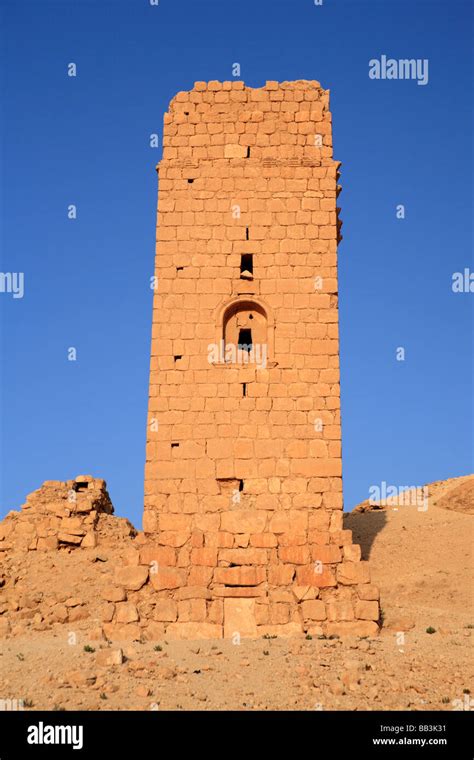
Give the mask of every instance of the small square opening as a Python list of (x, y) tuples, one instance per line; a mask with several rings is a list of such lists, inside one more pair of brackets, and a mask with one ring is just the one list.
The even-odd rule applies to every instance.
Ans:
[(253, 279), (253, 254), (243, 254), (241, 256), (240, 271), (240, 275), (241, 279)]
[(77, 481), (73, 484), (73, 488), (72, 490), (76, 492), (81, 492), (87, 490), (88, 488), (89, 483), (86, 481)]
[(239, 330), (238, 345), (238, 349), (244, 351), (251, 352), (253, 347), (252, 340), (252, 333), (251, 329), (246, 328), (242, 328)]
[(174, 359), (175, 363), (180, 360), (182, 359), (182, 355), (174, 355)]

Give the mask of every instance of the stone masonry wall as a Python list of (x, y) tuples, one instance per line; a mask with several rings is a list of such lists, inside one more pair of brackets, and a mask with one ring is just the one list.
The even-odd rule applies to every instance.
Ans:
[(197, 82), (190, 92), (178, 92), (165, 116), (163, 154), (159, 167), (158, 215), (145, 486), (144, 530), (150, 545), (142, 550), (144, 564), (153, 563), (156, 598), (167, 602), (164, 622), (176, 627), (197, 623), (208, 625), (207, 634), (320, 631), (375, 633), (379, 614), (377, 596), (350, 532), (343, 529), (338, 320), (337, 244), (340, 238), (337, 206), (339, 163), (333, 160), (329, 95), (316, 81), (272, 82), (257, 90), (238, 82)]

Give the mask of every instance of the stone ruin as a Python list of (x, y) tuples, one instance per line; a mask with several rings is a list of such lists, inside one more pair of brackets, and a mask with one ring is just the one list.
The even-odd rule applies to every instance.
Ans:
[(329, 94), (317, 81), (269, 82), (261, 88), (246, 87), (243, 82), (197, 82), (191, 91), (176, 94), (164, 119), (163, 157), (159, 165), (158, 214), (145, 489), (144, 531), (150, 542), (139, 561), (153, 564), (156, 597), (166, 610), (162, 617), (175, 635), (187, 635), (198, 624), (204, 637), (243, 635), (351, 632), (370, 635), (378, 631), (379, 605), (370, 582), (368, 565), (343, 524), (339, 365), (337, 247), (341, 237), (337, 203), (340, 163), (333, 159)]
[(315, 81), (271, 82), (256, 90), (238, 82), (197, 82), (192, 91), (177, 93), (165, 115), (163, 158), (159, 165), (158, 217), (147, 437), (143, 531), (138, 533), (128, 521), (115, 518), (105, 482), (85, 475), (67, 482), (49, 481), (28, 497), (20, 513), (12, 511), (0, 525), (0, 551), (59, 551), (94, 553), (94, 547), (107, 546), (106, 576), (96, 576), (98, 586), (90, 605), (46, 589), (25, 605), (12, 563), (0, 596), (0, 635), (20, 633), (31, 618), (39, 628), (93, 617), (92, 639), (134, 640), (305, 635), (377, 635), (380, 592), (370, 582), (369, 568), (343, 521), (339, 362), (337, 248), (341, 235), (337, 204), (340, 163), (333, 159), (329, 93)]
[(41, 487), (28, 495), (20, 511), (11, 511), (0, 525), (0, 552), (12, 549), (48, 551), (60, 548), (90, 548), (97, 545), (96, 528), (100, 513), (113, 514), (113, 508), (104, 480), (87, 475), (78, 477), (69, 481), (45, 481)]

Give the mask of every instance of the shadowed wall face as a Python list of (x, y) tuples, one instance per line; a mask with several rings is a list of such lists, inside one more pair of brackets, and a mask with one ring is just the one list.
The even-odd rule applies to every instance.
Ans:
[[(172, 589), (190, 586), (204, 589), (214, 607), (211, 617), (208, 609), (203, 621), (230, 630), (240, 616), (253, 631), (268, 624), (300, 629), (304, 620), (327, 620), (324, 600), (303, 615), (299, 602), (315, 600), (321, 589), (335, 589), (337, 565), (357, 564), (360, 556), (342, 525), (342, 493), (337, 286), (337, 247), (339, 228), (336, 205), (338, 165), (332, 158), (331, 118), (328, 94), (316, 81), (269, 82), (261, 89), (246, 88), (242, 82), (196, 83), (193, 91), (177, 93), (165, 118), (163, 158), (159, 166), (158, 218), (145, 489), (144, 531), (160, 546), (168, 546), (167, 563), (176, 569)], [(286, 586), (289, 596), (271, 605), (272, 588)], [(358, 570), (348, 585), (369, 581), (365, 571)], [(298, 600), (291, 587), (311, 589)], [(345, 619), (355, 619), (353, 606)], [(343, 598), (352, 605), (353, 592)]]

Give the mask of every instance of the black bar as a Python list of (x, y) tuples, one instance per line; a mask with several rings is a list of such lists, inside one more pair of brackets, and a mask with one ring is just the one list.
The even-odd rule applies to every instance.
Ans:
[[(186, 750), (203, 753), (211, 757), (224, 757), (235, 754), (244, 758), (254, 756), (257, 749), (280, 754), (290, 751), (292, 757), (302, 754), (310, 760), (324, 755), (330, 760), (332, 752), (335, 760), (345, 751), (365, 757), (452, 758), (456, 760), (473, 759), (472, 713), (468, 711), (410, 712), (348, 712), (344, 711), (266, 712), (249, 711), (221, 712), (148, 711), (144, 712), (81, 712), (77, 711), (45, 712), (27, 710), (0, 713), (0, 760), (16, 760), (23, 757), (105, 757), (117, 752), (117, 757), (144, 755), (155, 757), (175, 751), (180, 758)], [(45, 743), (49, 738), (68, 739), (73, 743), (52, 744)], [(56, 735), (56, 725), (70, 728)], [(33, 740), (44, 739), (42, 744), (28, 743), (28, 737)]]

